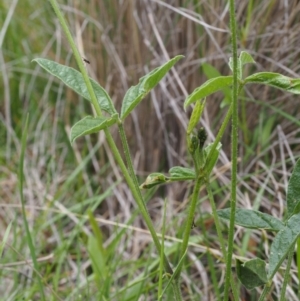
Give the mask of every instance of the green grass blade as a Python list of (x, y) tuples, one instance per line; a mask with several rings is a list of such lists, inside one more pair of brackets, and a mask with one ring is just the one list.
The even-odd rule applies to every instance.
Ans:
[(11, 228), (12, 222), (10, 222), (7, 228), (3, 237), (2, 243), (0, 245), (0, 258), (2, 257), (2, 253), (4, 249), (6, 242), (8, 238), (9, 233)]
[(181, 272), (183, 263), (187, 252), (187, 249), (186, 249), (177, 266), (169, 280), (160, 297), (161, 298), (165, 293), (168, 288), (173, 281), (173, 279), (174, 281), (180, 272)]
[[(21, 146), (21, 152), (19, 170), (19, 189), (22, 209), (22, 213), (25, 229), (27, 242), (30, 250), (31, 257), (32, 259), (35, 272), (39, 272), (39, 268), (33, 243), (28, 223), (26, 216), (25, 207), (25, 202), (23, 192), (24, 176), (23, 172), (24, 168), (24, 161), (26, 145), (27, 135), (28, 131), (29, 115), (27, 115), (24, 130), (22, 137)], [(45, 300), (44, 288), (39, 274), (38, 273), (37, 278), (38, 284), (40, 292), (40, 300), (46, 301)]]
[(162, 286), (163, 280), (164, 262), (164, 244), (165, 232), (166, 214), (166, 200), (165, 198), (164, 205), (163, 217), (162, 232), (161, 249), (160, 256), (159, 273), (159, 277), (158, 296), (158, 300), (162, 300)]

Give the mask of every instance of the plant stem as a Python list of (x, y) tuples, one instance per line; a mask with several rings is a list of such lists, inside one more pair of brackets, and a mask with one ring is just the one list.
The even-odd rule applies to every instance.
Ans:
[(162, 300), (162, 292), (163, 278), (163, 274), (164, 250), (164, 245), (165, 233), (166, 215), (166, 199), (164, 201), (163, 214), (162, 229), (161, 246), (160, 259), (159, 270), (159, 274), (158, 293), (158, 299), (159, 301)]
[(290, 271), (293, 257), (294, 251), (295, 246), (293, 244), (293, 246), (290, 250), (288, 254), (288, 259), (286, 269), (285, 271), (283, 285), (281, 290), (280, 301), (285, 301), (285, 295), (288, 282), (290, 278)]
[(215, 139), (206, 160), (206, 166), (208, 165), (211, 158), (218, 144), (223, 136), (229, 122), (232, 114), (232, 109), (233, 105), (231, 104), (224, 119)]
[(182, 300), (182, 296), (181, 294), (179, 282), (175, 280), (175, 284), (173, 281), (173, 291), (175, 298), (176, 301), (180, 301)]
[[(219, 240), (221, 245), (221, 248), (225, 262), (227, 259), (227, 254), (224, 241), (221, 230), (221, 226), (220, 221), (218, 217), (216, 208), (211, 189), (209, 180), (207, 178), (206, 183), (206, 187), (208, 194), (208, 195), (212, 209), (214, 219), (218, 237)], [(234, 285), (234, 280), (231, 274), (231, 286), (234, 298), (234, 300), (238, 301), (239, 300), (237, 286)]]
[(126, 136), (123, 124), (123, 122), (119, 122), (118, 125), (120, 135), (124, 152), (128, 170), (129, 170), (130, 175), (134, 183), (136, 191), (137, 191), (144, 204), (145, 210), (147, 210), (143, 197), (141, 193), (136, 175), (134, 171), (132, 160), (130, 154), (130, 152)]
[(298, 277), (299, 281), (298, 288), (298, 298), (300, 301), (300, 239), (298, 236), (297, 243), (297, 257), (296, 255), (297, 261), (297, 265)]
[[(161, 246), (152, 222), (140, 193), (139, 188), (137, 190), (133, 180), (130, 176), (121, 156), (111, 135), (108, 129), (104, 129), (104, 130), (108, 144), (113, 154), (115, 159), (118, 164), (129, 187), (137, 204), (145, 222), (150, 232), (158, 252), (160, 255)], [(50, 1), (57, 16), (62, 26), (64, 32), (66, 36), (74, 54), (77, 63), (82, 74), (91, 98), (92, 105), (93, 105), (98, 116), (102, 116), (102, 112), (97, 100), (95, 93), (91, 85), (87, 72), (85, 68), (81, 57), (76, 46), (71, 33), (63, 16), (59, 8), (56, 0), (48, 0)], [(165, 255), (164, 265), (166, 272), (172, 274), (173, 271)]]
[[(139, 211), (144, 212), (143, 216), (145, 220), (146, 215), (150, 220), (148, 221), (152, 224), (147, 225), (149, 229), (150, 233), (151, 232), (150, 228), (153, 228), (153, 234), (151, 233), (153, 239), (159, 252), (159, 254), (163, 253), (163, 261), (165, 268), (166, 272), (173, 274), (173, 271), (169, 264), (168, 260), (163, 251), (160, 244), (155, 231), (154, 230), (147, 208), (142, 195), (139, 187), (137, 178), (133, 168), (133, 164), (131, 158), (128, 144), (126, 136), (122, 122), (119, 122), (118, 126), (126, 160), (130, 175), (134, 185), (134, 191), (138, 194), (140, 202), (137, 202), (139, 205), (144, 207), (139, 209), (141, 210)], [(178, 289), (180, 293), (180, 290), (178, 285), (178, 281), (173, 281), (172, 283), (174, 290), (174, 294)], [(177, 300), (181, 300), (181, 298), (179, 299), (175, 299)]]
[(206, 190), (207, 190), (210, 203), (210, 204), (212, 208), (213, 215), (216, 228), (219, 241), (220, 241), (221, 246), (221, 250), (225, 259), (227, 256), (227, 252), (226, 252), (224, 240), (222, 235), (220, 222), (217, 214), (216, 207), (211, 189), (209, 180), (207, 178), (206, 183)]
[(227, 301), (229, 296), (229, 291), (231, 276), (232, 256), (233, 252), (233, 248), (234, 228), (236, 207), (237, 173), (237, 162), (238, 140), (238, 68), (237, 45), (236, 29), (235, 10), (235, 0), (229, 0), (230, 12), (230, 23), (231, 33), (232, 47), (233, 69), (233, 80), (232, 103), (232, 135), (231, 158), (232, 162), (231, 185), (231, 204), (230, 223), (229, 227), (228, 248), (226, 262), (225, 284), (224, 293), (224, 301)]
[[(184, 233), (183, 241), (181, 246), (180, 259), (181, 260), (183, 256), (185, 256), (188, 245), (190, 234), (192, 228), (196, 206), (198, 199), (199, 192), (202, 184), (203, 178), (202, 176), (199, 176), (199, 172), (197, 172), (197, 176), (192, 196), (192, 199), (190, 205)], [(181, 271), (181, 266), (175, 279), (179, 279)]]
[(267, 283), (264, 288), (262, 293), (258, 301), (264, 301), (267, 296), (269, 293), (271, 289), (271, 283)]
[(81, 56), (74, 41), (71, 33), (64, 17), (60, 10), (56, 0), (49, 0), (53, 8), (55, 13), (59, 20), (63, 30), (66, 36), (70, 46), (73, 52), (74, 56), (84, 80), (91, 98), (91, 101), (96, 111), (98, 116), (102, 116), (101, 108), (100, 107), (98, 103), (97, 98), (95, 94), (90, 81), (86, 70)]

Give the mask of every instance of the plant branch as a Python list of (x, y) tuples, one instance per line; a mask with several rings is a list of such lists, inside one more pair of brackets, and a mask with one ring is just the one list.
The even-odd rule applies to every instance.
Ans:
[[(113, 154), (115, 159), (118, 164), (129, 187), (137, 204), (147, 226), (152, 236), (154, 242), (158, 252), (159, 254), (161, 249), (160, 243), (155, 230), (152, 222), (145, 205), (143, 199), (140, 194), (139, 189), (136, 189), (133, 179), (130, 176), (121, 156), (111, 135), (108, 129), (104, 129), (104, 130), (108, 144)], [(96, 96), (85, 68), (82, 60), (67, 24), (59, 8), (56, 0), (48, 0), (50, 1), (57, 16), (62, 26), (64, 32), (66, 36), (74, 54), (77, 63), (82, 74), (91, 98), (92, 103), (98, 116), (102, 116), (102, 112), (97, 100)], [(165, 258), (164, 264), (166, 272), (172, 274), (173, 271), (167, 259)]]

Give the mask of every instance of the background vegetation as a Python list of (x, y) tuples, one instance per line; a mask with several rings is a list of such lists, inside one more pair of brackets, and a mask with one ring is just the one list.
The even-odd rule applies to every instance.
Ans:
[[(157, 277), (155, 261), (158, 257), (143, 223), (139, 218), (134, 202), (110, 154), (103, 135), (82, 138), (71, 147), (68, 137), (71, 125), (91, 110), (90, 105), (30, 61), (36, 57), (45, 57), (76, 68), (68, 45), (48, 1), (3, 0), (0, 4), (1, 29), (0, 34), (1, 97), (0, 112), (0, 230), (3, 234), (12, 221), (10, 233), (2, 255), (0, 269), (0, 300), (38, 300), (36, 274), (33, 270), (21, 215), (17, 175), (19, 162), (22, 131), (27, 111), (30, 115), (28, 140), (25, 161), (25, 192), (26, 208), (48, 300), (99, 300), (99, 296), (109, 296), (108, 300), (137, 300), (142, 294), (145, 300), (156, 299)], [(185, 131), (190, 111), (184, 113), (183, 104), (185, 97), (208, 78), (216, 75), (216, 70), (225, 75), (230, 73), (227, 63), (230, 52), (229, 19), (227, 1), (158, 0), (132, 1), (71, 1), (59, 1), (68, 19), (82, 55), (89, 60), (88, 71), (109, 92), (118, 109), (126, 90), (147, 72), (177, 54), (185, 55), (159, 86), (140, 105), (126, 121), (125, 125), (135, 166), (142, 182), (148, 173), (155, 171), (166, 171), (174, 165), (189, 166), (190, 159), (186, 151)], [(247, 101), (241, 107), (241, 142), (239, 170), (238, 207), (259, 209), (280, 218), (284, 215), (285, 192), (292, 167), (300, 153), (299, 104), (297, 97), (268, 87), (248, 88), (242, 98)], [(260, 71), (279, 72), (292, 77), (299, 77), (300, 39), (298, 32), (300, 4), (296, 1), (253, 1), (238, 2), (237, 11), (239, 49), (250, 53), (258, 64), (247, 67)], [(207, 196), (202, 194), (199, 204), (192, 238), (195, 244), (189, 249), (182, 284), (187, 296), (193, 295), (195, 300), (213, 300), (219, 296), (213, 285), (223, 282), (225, 266), (219, 257), (220, 251)], [(164, 199), (167, 198), (166, 247), (175, 259), (191, 188), (185, 184), (173, 184), (148, 193), (150, 213), (160, 233)], [(268, 232), (250, 231), (237, 227), (234, 253), (241, 257), (267, 257), (272, 236)], [(228, 205), (230, 174), (229, 130), (223, 141), (223, 147), (213, 185), (219, 209)], [(212, 141), (224, 113), (220, 107), (225, 95), (220, 93), (209, 99), (202, 122), (208, 132), (208, 140)], [(288, 300), (298, 300), (293, 288), (299, 281), (293, 265), (291, 279), (287, 292)], [(261, 290), (247, 291), (242, 288), (242, 300), (256, 300)], [(276, 300), (283, 277), (278, 273), (270, 300)], [(95, 219), (100, 227), (100, 231), (96, 231)], [(207, 253), (206, 245), (213, 246)], [(101, 254), (96, 260), (93, 254)]]

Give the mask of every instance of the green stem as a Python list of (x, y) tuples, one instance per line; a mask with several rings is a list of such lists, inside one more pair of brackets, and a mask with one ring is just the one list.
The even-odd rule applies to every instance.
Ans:
[(230, 24), (232, 40), (232, 46), (233, 68), (233, 81), (232, 104), (232, 137), (231, 158), (232, 162), (231, 185), (231, 204), (230, 223), (229, 227), (228, 248), (226, 262), (225, 282), (224, 295), (224, 301), (227, 301), (229, 296), (229, 290), (231, 278), (231, 268), (232, 264), (234, 229), (236, 206), (237, 177), (237, 163), (238, 141), (238, 68), (237, 45), (235, 11), (235, 0), (229, 0), (230, 20)]
[[(114, 141), (108, 129), (104, 130), (108, 144), (112, 152), (115, 159), (118, 164), (129, 187), (137, 204), (145, 222), (151, 234), (153, 240), (159, 254), (161, 249), (160, 243), (155, 230), (151, 219), (149, 215), (143, 200), (140, 196), (139, 188), (137, 190), (133, 180), (130, 176), (126, 167), (118, 150)], [(97, 100), (95, 93), (91, 85), (87, 72), (85, 68), (81, 57), (78, 51), (74, 41), (72, 35), (62, 14), (59, 8), (56, 0), (48, 0), (50, 1), (57, 16), (62, 26), (64, 32), (71, 47), (75, 57), (77, 63), (82, 74), (91, 98), (92, 105), (93, 105), (98, 116), (102, 116), (102, 112)], [(164, 264), (166, 272), (172, 274), (173, 271), (167, 259), (165, 258)]]
[(210, 276), (212, 280), (213, 291), (215, 292), (216, 298), (217, 301), (220, 301), (221, 299), (220, 289), (218, 285), (218, 282), (216, 274), (216, 267), (213, 260), (212, 256), (210, 252), (207, 252), (207, 257), (208, 265), (210, 272)]
[(73, 52), (74, 56), (85, 82), (86, 86), (91, 98), (91, 101), (96, 111), (98, 116), (102, 116), (101, 108), (100, 107), (98, 103), (97, 98), (95, 94), (90, 81), (85, 67), (81, 56), (78, 50), (74, 41), (71, 33), (64, 17), (60, 10), (56, 0), (49, 0), (53, 8), (55, 13), (59, 20), (63, 30), (66, 36), (70, 46)]
[(297, 257), (296, 255), (297, 261), (297, 265), (298, 277), (299, 281), (298, 288), (298, 298), (300, 301), (300, 238), (298, 238), (297, 241)]
[(227, 258), (227, 252), (226, 252), (224, 240), (222, 234), (221, 227), (219, 219), (217, 212), (216, 207), (211, 189), (209, 180), (207, 178), (206, 183), (206, 190), (207, 190), (210, 203), (210, 204), (212, 208), (213, 215), (216, 228), (219, 241), (220, 241), (222, 253), (223, 253), (224, 258)]
[[(206, 183), (206, 187), (208, 194), (209, 199), (213, 214), (216, 228), (219, 241), (220, 241), (222, 253), (225, 260), (227, 259), (227, 254), (224, 241), (222, 234), (220, 220), (219, 220), (215, 204), (212, 191), (211, 189), (209, 180), (207, 178)], [(234, 298), (234, 300), (238, 301), (239, 299), (238, 294), (239, 296), (237, 287), (234, 283), (234, 280), (231, 274), (231, 286)]]
[(175, 280), (175, 282), (173, 282), (173, 291), (175, 298), (176, 301), (181, 301), (182, 299), (183, 301), (182, 296), (180, 289), (180, 285), (179, 282)]
[(288, 259), (286, 269), (285, 271), (283, 284), (280, 297), (280, 301), (285, 301), (285, 295), (288, 282), (290, 278), (290, 271), (293, 257), (294, 251), (294, 245), (290, 250), (288, 254)]
[(160, 259), (159, 270), (159, 274), (158, 293), (158, 301), (162, 300), (162, 294), (163, 288), (162, 290), (163, 280), (163, 270), (164, 268), (163, 264), (164, 260), (164, 246), (165, 234), (166, 216), (166, 199), (164, 201), (163, 214), (162, 229), (161, 246)]
[(264, 288), (262, 293), (258, 301), (264, 301), (266, 297), (267, 297), (270, 291), (272, 286), (271, 287), (271, 283), (267, 283)]
[[(140, 211), (147, 226), (151, 234), (153, 240), (156, 246), (158, 252), (160, 255), (161, 246), (157, 235), (145, 205), (144, 201), (140, 197), (140, 192), (136, 188), (134, 182), (128, 172), (120, 154), (112, 137), (108, 129), (104, 130), (109, 147), (113, 154), (116, 161), (119, 166), (128, 185), (131, 191)], [(165, 256), (164, 264), (166, 272), (172, 274), (173, 271), (166, 257)]]
[(206, 162), (206, 167), (209, 163), (210, 159), (211, 159), (214, 152), (218, 144), (223, 136), (229, 122), (232, 114), (232, 104), (231, 104), (223, 121), (219, 131), (214, 141), (210, 151), (207, 157)]
[[(198, 199), (199, 192), (202, 184), (203, 179), (202, 176), (197, 175), (197, 177), (194, 188), (190, 205), (184, 233), (182, 245), (181, 244), (180, 261), (182, 258), (186, 253), (186, 252), (188, 245), (190, 234), (192, 228), (196, 206)], [(181, 266), (175, 279), (179, 279), (181, 271)]]
[(124, 152), (128, 170), (129, 170), (130, 175), (134, 183), (136, 191), (137, 191), (140, 197), (143, 201), (145, 209), (147, 210), (143, 197), (141, 193), (136, 175), (134, 171), (133, 165), (132, 161), (128, 144), (124, 128), (123, 123), (121, 120), (118, 124), (119, 132), (121, 139)]
[[(124, 152), (127, 164), (127, 168), (129, 169), (129, 173), (131, 177), (131, 183), (133, 182), (134, 187), (130, 188), (133, 193), (133, 190), (138, 197), (136, 200), (140, 208), (139, 208), (143, 215), (143, 218), (149, 220), (150, 225), (147, 224), (148, 228), (151, 233), (150, 227), (152, 229), (153, 227), (153, 232), (152, 237), (160, 254), (161, 250), (161, 246), (158, 239), (157, 235), (155, 231), (146, 206), (143, 197), (141, 193), (136, 175), (133, 168), (133, 164), (131, 158), (129, 148), (124, 129), (123, 124), (122, 122), (119, 122), (118, 126)], [(166, 272), (172, 274), (173, 272), (172, 268), (171, 268), (167, 258), (164, 253), (164, 261)], [(115, 144), (113, 140), (112, 141), (114, 145), (109, 146), (115, 148)], [(120, 161), (123, 161), (117, 164), (124, 164), (123, 160)], [(125, 168), (126, 172), (127, 172), (126, 166)]]

